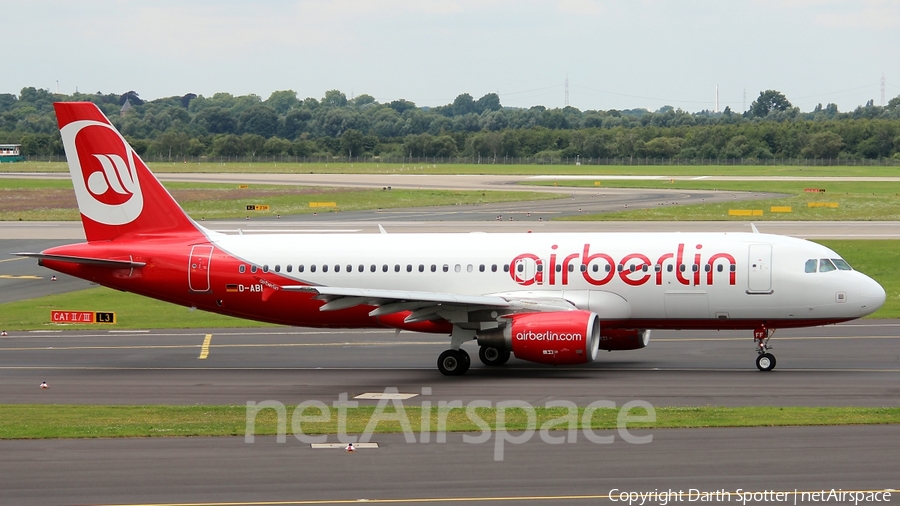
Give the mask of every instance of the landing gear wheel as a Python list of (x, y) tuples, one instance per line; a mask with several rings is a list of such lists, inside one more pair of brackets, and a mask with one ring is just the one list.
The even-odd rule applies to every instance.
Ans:
[(464, 374), (469, 368), (471, 360), (467, 352), (463, 350), (451, 350), (444, 351), (440, 354), (437, 363), (438, 368), (441, 373), (447, 376), (456, 376)]
[(481, 346), (479, 350), (479, 358), (484, 365), (491, 366), (499, 366), (504, 364), (510, 359), (510, 352), (506, 350), (502, 350), (494, 347), (486, 346)]
[(775, 368), (776, 364), (776, 360), (773, 354), (767, 353), (759, 354), (756, 360), (756, 365), (760, 371), (770, 371)]

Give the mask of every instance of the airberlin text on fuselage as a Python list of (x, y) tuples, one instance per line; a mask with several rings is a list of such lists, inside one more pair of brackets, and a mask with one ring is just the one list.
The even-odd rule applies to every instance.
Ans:
[[(651, 282), (662, 286), (664, 274), (673, 275), (679, 284), (691, 286), (713, 285), (716, 275), (727, 276), (729, 285), (736, 285), (736, 260), (731, 254), (720, 252), (704, 257), (701, 244), (695, 245), (693, 255), (685, 261), (685, 244), (678, 244), (674, 251), (664, 253), (658, 257), (655, 263), (647, 255), (640, 253), (627, 254), (617, 261), (609, 254), (601, 252), (591, 253), (592, 244), (585, 244), (582, 251), (565, 254), (557, 253), (558, 245), (552, 245), (549, 259), (545, 260), (533, 253), (522, 253), (513, 258), (509, 272), (514, 281), (522, 286), (539, 285), (570, 285), (570, 274), (580, 273), (585, 281), (592, 285), (598, 286), (607, 284), (617, 276), (627, 285), (638, 286)], [(524, 267), (525, 262), (531, 264), (528, 269)], [(672, 271), (668, 274), (668, 266), (672, 266)]]

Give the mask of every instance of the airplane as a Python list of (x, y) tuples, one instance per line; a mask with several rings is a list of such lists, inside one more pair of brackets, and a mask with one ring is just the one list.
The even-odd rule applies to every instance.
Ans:
[(753, 231), (745, 233), (450, 233), (405, 234), (381, 233), (357, 234), (225, 234), (210, 230), (190, 219), (103, 113), (92, 102), (54, 104), (87, 242), (17, 255), (38, 258), (39, 265), (111, 288), (221, 314), (284, 325), (329, 328), (387, 328), (449, 335), (450, 345), (436, 360), (440, 373), (450, 376), (465, 374), (472, 361), (462, 345), (475, 340), (482, 364), (500, 367), (513, 355), (520, 360), (557, 365), (583, 364), (596, 360), (599, 350), (636, 350), (648, 345), (652, 329), (752, 329), (759, 371), (771, 371), (777, 364), (768, 341), (775, 329), (825, 325), (851, 320), (873, 313), (885, 302), (885, 291), (875, 280), (855, 270), (833, 250), (805, 240)]

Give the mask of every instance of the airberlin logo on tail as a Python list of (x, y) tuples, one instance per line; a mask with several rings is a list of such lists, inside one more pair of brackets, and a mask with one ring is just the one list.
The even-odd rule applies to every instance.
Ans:
[(128, 144), (111, 125), (93, 120), (83, 120), (70, 123), (63, 127), (60, 132), (67, 155), (76, 195), (81, 213), (92, 220), (105, 225), (122, 225), (132, 222), (140, 215), (143, 208), (143, 200), (136, 167), (137, 156)]

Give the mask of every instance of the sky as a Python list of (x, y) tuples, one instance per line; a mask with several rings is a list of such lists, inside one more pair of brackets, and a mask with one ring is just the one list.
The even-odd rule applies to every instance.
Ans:
[(145, 100), (192, 93), (207, 96), (220, 92), (266, 98), (275, 90), (295, 90), (300, 98), (322, 98), (327, 90), (338, 89), (350, 97), (368, 93), (381, 103), (403, 98), (424, 107), (449, 104), (461, 93), (477, 97), (497, 92), (504, 107), (565, 107), (568, 79), (568, 104), (582, 110), (676, 107), (691, 112), (716, 109), (716, 87), (719, 110), (745, 111), (764, 89), (778, 90), (803, 111), (834, 102), (843, 112), (872, 101), (881, 106), (882, 75), (885, 80), (885, 101), (900, 95), (900, 0), (255, 0), (148, 0), (0, 0), (5, 19), (0, 35), (5, 62), (0, 72), (0, 93), (18, 94), (23, 87), (33, 86), (63, 93), (123, 93), (133, 89)]

